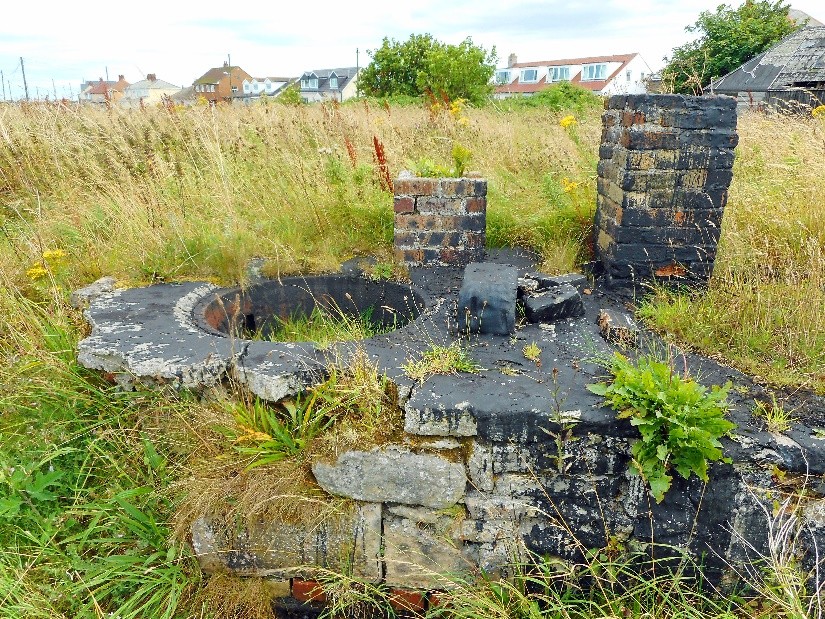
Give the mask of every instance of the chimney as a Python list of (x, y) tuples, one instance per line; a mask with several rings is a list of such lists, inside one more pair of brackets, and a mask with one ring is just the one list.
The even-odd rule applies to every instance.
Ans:
[(224, 61), (223, 63), (223, 67), (225, 68), (229, 66), (227, 61)]
[(119, 76), (118, 74), (118, 81), (125, 81), (124, 79), (124, 75), (120, 74)]
[(147, 74), (147, 80), (152, 82), (157, 81), (156, 74)]
[(508, 68), (512, 68), (517, 62), (517, 56), (515, 53), (511, 53), (508, 57)]

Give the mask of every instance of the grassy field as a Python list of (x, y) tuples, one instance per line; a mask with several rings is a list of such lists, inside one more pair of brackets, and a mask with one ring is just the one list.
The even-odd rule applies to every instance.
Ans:
[[(267, 616), (268, 607), (246, 603), (260, 597), (254, 583), (203, 582), (176, 529), (176, 516), (192, 508), (193, 473), (227, 493), (238, 492), (236, 474), (244, 460), (216, 428), (238, 419), (234, 405), (155, 393), (123, 393), (76, 364), (73, 351), (88, 327), (67, 301), (71, 291), (103, 275), (115, 275), (125, 286), (197, 278), (228, 284), (244, 281), (247, 260), (264, 256), (268, 274), (331, 271), (353, 255), (372, 254), (391, 259), (392, 200), (385, 181), (421, 157), (447, 165), (456, 142), (473, 152), (471, 165), (489, 178), (488, 243), (529, 247), (540, 253), (547, 272), (568, 272), (588, 258), (600, 123), (599, 108), (584, 107), (574, 111), (575, 123), (559, 122), (570, 110), (489, 106), (483, 109), (403, 107), (361, 102), (343, 106), (159, 109), (132, 112), (67, 108), (50, 105), (0, 105), (0, 616), (9, 617), (135, 617)], [(740, 121), (740, 142), (716, 270), (707, 290), (697, 293), (654, 288), (639, 300), (639, 314), (651, 325), (677, 341), (760, 377), (782, 394), (781, 388), (825, 391), (825, 119), (745, 116)], [(676, 581), (633, 584), (629, 591), (604, 593), (548, 616), (699, 617), (804, 617), (804, 610), (766, 595), (755, 602), (717, 601)], [(460, 589), (466, 596), (454, 606), (456, 616), (537, 617), (526, 587), (490, 586)], [(262, 466), (252, 472), (264, 485), (281, 476)], [(554, 591), (544, 591), (543, 609), (561, 605)], [(311, 482), (294, 473), (289, 478), (311, 492)]]

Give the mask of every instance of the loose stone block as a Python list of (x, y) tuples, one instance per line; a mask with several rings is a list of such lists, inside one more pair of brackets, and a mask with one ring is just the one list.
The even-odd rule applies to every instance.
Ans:
[(72, 292), (70, 299), (70, 304), (77, 309), (87, 309), (92, 301), (102, 295), (113, 291), (117, 280), (112, 276), (103, 277), (84, 287)]
[(635, 346), (639, 333), (639, 327), (629, 315), (608, 309), (601, 309), (598, 316), (598, 323), (601, 334), (608, 341), (616, 345), (623, 346)]
[(584, 314), (584, 308), (580, 293), (572, 286), (566, 284), (556, 288), (528, 297), (523, 300), (525, 315), (528, 321), (532, 323), (549, 321), (564, 318), (580, 316)]
[(463, 282), (459, 292), (457, 322), (459, 332), (505, 335), (512, 333), (515, 328), (516, 303), (518, 284), (518, 275), (515, 267), (490, 263), (470, 263), (465, 269)]
[(463, 465), (430, 455), (420, 455), (396, 448), (389, 448), (382, 451), (351, 451), (342, 453), (335, 465), (318, 462), (313, 463), (312, 470), (319, 485), (328, 493), (362, 501), (398, 503), (437, 508), (451, 507), (464, 496), (467, 481)]

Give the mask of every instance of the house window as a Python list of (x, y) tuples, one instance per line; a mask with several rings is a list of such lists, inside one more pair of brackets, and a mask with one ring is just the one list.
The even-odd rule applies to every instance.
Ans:
[(569, 67), (565, 66), (566, 67), (548, 67), (548, 76), (550, 80), (554, 82), (559, 81), (569, 81), (570, 77), (569, 75), (570, 71)]
[(524, 83), (533, 83), (538, 81), (538, 69), (525, 69), (521, 71), (520, 77), (520, 81)]
[(318, 78), (314, 74), (303, 76), (301, 80), (301, 89), (318, 89)]
[(645, 72), (641, 72), (640, 75), (640, 81), (643, 81), (645, 78)]
[(510, 77), (509, 71), (505, 70), (496, 71), (495, 78), (495, 83), (501, 85), (509, 83)]
[(244, 81), (243, 86), (244, 93), (249, 93), (250, 91), (250, 85), (248, 82)]
[(632, 73), (630, 70), (627, 70), (626, 73), (626, 81), (629, 82), (631, 81), (631, 77)]
[(330, 89), (337, 89), (338, 87), (338, 77), (334, 74), (332, 74), (329, 79), (329, 85)]
[(231, 89), (231, 91), (233, 94), (238, 92), (238, 87), (236, 86), (232, 86)]
[(603, 63), (598, 64), (592, 64), (583, 66), (582, 73), (582, 81), (605, 80), (607, 73), (607, 65)]

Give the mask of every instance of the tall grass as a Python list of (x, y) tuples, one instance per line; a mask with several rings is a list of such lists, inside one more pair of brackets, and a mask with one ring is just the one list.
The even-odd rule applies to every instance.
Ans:
[(739, 120), (741, 138), (734, 167), (734, 177), (723, 224), (715, 272), (707, 290), (691, 293), (658, 289), (642, 308), (642, 314), (656, 327), (676, 336), (679, 340), (704, 353), (727, 360), (744, 371), (778, 385), (794, 387), (802, 386), (825, 394), (825, 216), (825, 122), (816, 118), (767, 117), (750, 113)]

